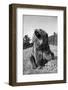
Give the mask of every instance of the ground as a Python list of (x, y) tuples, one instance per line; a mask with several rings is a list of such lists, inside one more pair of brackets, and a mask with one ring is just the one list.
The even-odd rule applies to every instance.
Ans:
[[(30, 61), (31, 51), (32, 53), (32, 46), (31, 48), (25, 49), (24, 48), (23, 57), (24, 57), (23, 60), (23, 73), (24, 75), (35, 74), (39, 74), (52, 73), (57, 73), (57, 58), (56, 58), (53, 60), (48, 61), (42, 69), (36, 68), (38, 69), (32, 69), (32, 65)], [(50, 44), (50, 48), (53, 53), (54, 53), (55, 57), (57, 57), (57, 46), (51, 45)]]

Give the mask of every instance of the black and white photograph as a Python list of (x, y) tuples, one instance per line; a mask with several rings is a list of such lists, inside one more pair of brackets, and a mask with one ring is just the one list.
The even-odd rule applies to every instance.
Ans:
[(46, 16), (42, 15), (24, 15), (22, 16), (23, 20), (23, 66), (22, 64), (23, 68), (23, 75), (27, 75), (40, 74), (46, 74), (57, 73), (58, 71), (57, 63), (58, 61), (58, 53), (57, 55), (58, 51), (57, 49), (58, 47), (58, 25), (57, 16), (48, 16), (44, 15)]
[(10, 13), (9, 14), (9, 42), (10, 40), (9, 45), (10, 52), (9, 57), (9, 84), (13, 86), (14, 86), (21, 85), (19, 86), (28, 85), (34, 85), (47, 84), (64, 83), (66, 82), (66, 7), (54, 6), (33, 5), (22, 4), (11, 4), (9, 8)]

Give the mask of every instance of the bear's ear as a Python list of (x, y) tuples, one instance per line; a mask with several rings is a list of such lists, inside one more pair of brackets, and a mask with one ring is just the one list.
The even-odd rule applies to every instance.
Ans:
[(47, 32), (44, 36), (43, 34), (43, 38), (45, 41), (48, 40), (48, 35)]

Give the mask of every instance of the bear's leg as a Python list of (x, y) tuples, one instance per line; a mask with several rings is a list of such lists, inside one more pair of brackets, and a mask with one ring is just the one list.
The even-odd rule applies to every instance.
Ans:
[(54, 58), (54, 54), (50, 49), (50, 47), (47, 54), (50, 54), (52, 58), (53, 60)]
[(55, 53), (51, 52), (52, 59), (54, 59), (54, 54)]
[(36, 65), (35, 59), (33, 55), (31, 55), (30, 59), (32, 66), (33, 69), (36, 69), (37, 67), (37, 63)]

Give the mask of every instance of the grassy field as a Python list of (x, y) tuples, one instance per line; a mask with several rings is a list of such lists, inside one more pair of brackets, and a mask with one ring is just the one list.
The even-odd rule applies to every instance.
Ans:
[[(30, 61), (31, 51), (32, 53), (32, 46), (31, 48), (25, 49), (24, 48), (23, 58), (24, 56), (23, 63), (23, 74), (26, 75), (34, 74), (38, 74), (51, 73), (57, 73), (57, 58), (56, 58), (53, 60), (48, 61), (48, 63), (46, 63), (44, 67), (42, 69), (36, 68), (38, 69), (32, 69), (32, 65)], [(54, 51), (54, 55), (57, 56), (57, 46), (50, 45), (50, 48), (53, 53)]]

